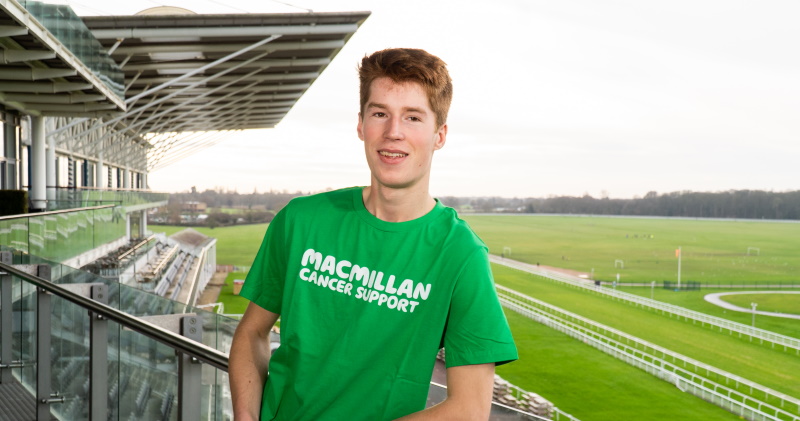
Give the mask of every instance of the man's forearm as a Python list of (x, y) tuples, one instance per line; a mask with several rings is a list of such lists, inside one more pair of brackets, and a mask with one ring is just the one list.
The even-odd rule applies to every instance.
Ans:
[(445, 421), (450, 420), (467, 421), (471, 420), (480, 421), (484, 421), (488, 419), (488, 412), (480, 410), (473, 411), (470, 405), (466, 405), (449, 398), (444, 401), (436, 405), (426, 409), (403, 417), (396, 421)]
[(229, 361), (229, 377), (230, 381), (234, 414), (237, 421), (244, 420), (258, 420), (264, 386), (267, 376), (269, 357), (268, 353), (269, 347), (264, 345), (262, 338), (245, 334), (237, 330), (232, 344)]
[(254, 421), (259, 419), (263, 392), (268, 373), (270, 355), (269, 338), (270, 330), (280, 316), (250, 303), (234, 334), (229, 361), (229, 376), (234, 414), (236, 421)]
[(456, 420), (467, 420), (486, 421), (489, 417), (491, 410), (492, 391), (494, 376), (494, 363), (482, 364), (451, 367), (447, 369), (447, 398), (442, 403), (418, 412), (402, 417), (397, 421)]

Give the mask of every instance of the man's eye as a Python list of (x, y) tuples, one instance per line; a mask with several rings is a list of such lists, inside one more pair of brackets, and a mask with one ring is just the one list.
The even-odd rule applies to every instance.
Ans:
[(384, 117), (386, 114), (382, 112), (376, 112), (372, 114), (374, 115), (372, 116), (379, 117)]
[(417, 122), (418, 122), (422, 120), (418, 117), (414, 116), (410, 116), (409, 119), (409, 120)]

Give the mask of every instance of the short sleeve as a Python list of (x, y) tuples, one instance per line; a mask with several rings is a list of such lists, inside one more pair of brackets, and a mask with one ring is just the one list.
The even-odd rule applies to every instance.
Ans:
[(281, 310), (287, 262), (286, 251), (285, 229), (287, 208), (283, 208), (275, 217), (269, 225), (261, 246), (242, 287), (240, 295), (261, 307), (276, 314), (280, 314)]
[(518, 359), (517, 350), (512, 337), (510, 329), (497, 296), (486, 249), (482, 248), (472, 254), (464, 266), (455, 284), (444, 339), (447, 367), (489, 363), (504, 364)]

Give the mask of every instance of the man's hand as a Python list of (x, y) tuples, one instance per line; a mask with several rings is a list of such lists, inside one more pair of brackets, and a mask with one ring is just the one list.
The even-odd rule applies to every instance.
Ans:
[(484, 421), (488, 419), (490, 414), (495, 368), (495, 363), (469, 365), (452, 367), (447, 369), (447, 398), (441, 403), (425, 410), (401, 418), (397, 421), (452, 420), (479, 420)]
[(255, 421), (259, 419), (264, 385), (267, 377), (270, 354), (269, 332), (280, 316), (254, 304), (250, 303), (234, 334), (229, 360), (229, 377), (231, 388), (234, 416), (237, 421)]

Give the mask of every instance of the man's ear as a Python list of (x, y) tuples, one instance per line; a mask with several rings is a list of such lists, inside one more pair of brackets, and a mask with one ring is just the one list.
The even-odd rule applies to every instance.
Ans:
[(361, 111), (360, 113), (359, 111), (358, 116), (357, 131), (359, 139), (363, 141), (364, 139), (362, 123), (363, 123)]
[(448, 127), (445, 122), (438, 130), (436, 134), (436, 138), (434, 146), (434, 150), (439, 150), (445, 145), (446, 141), (446, 136), (448, 131)]

